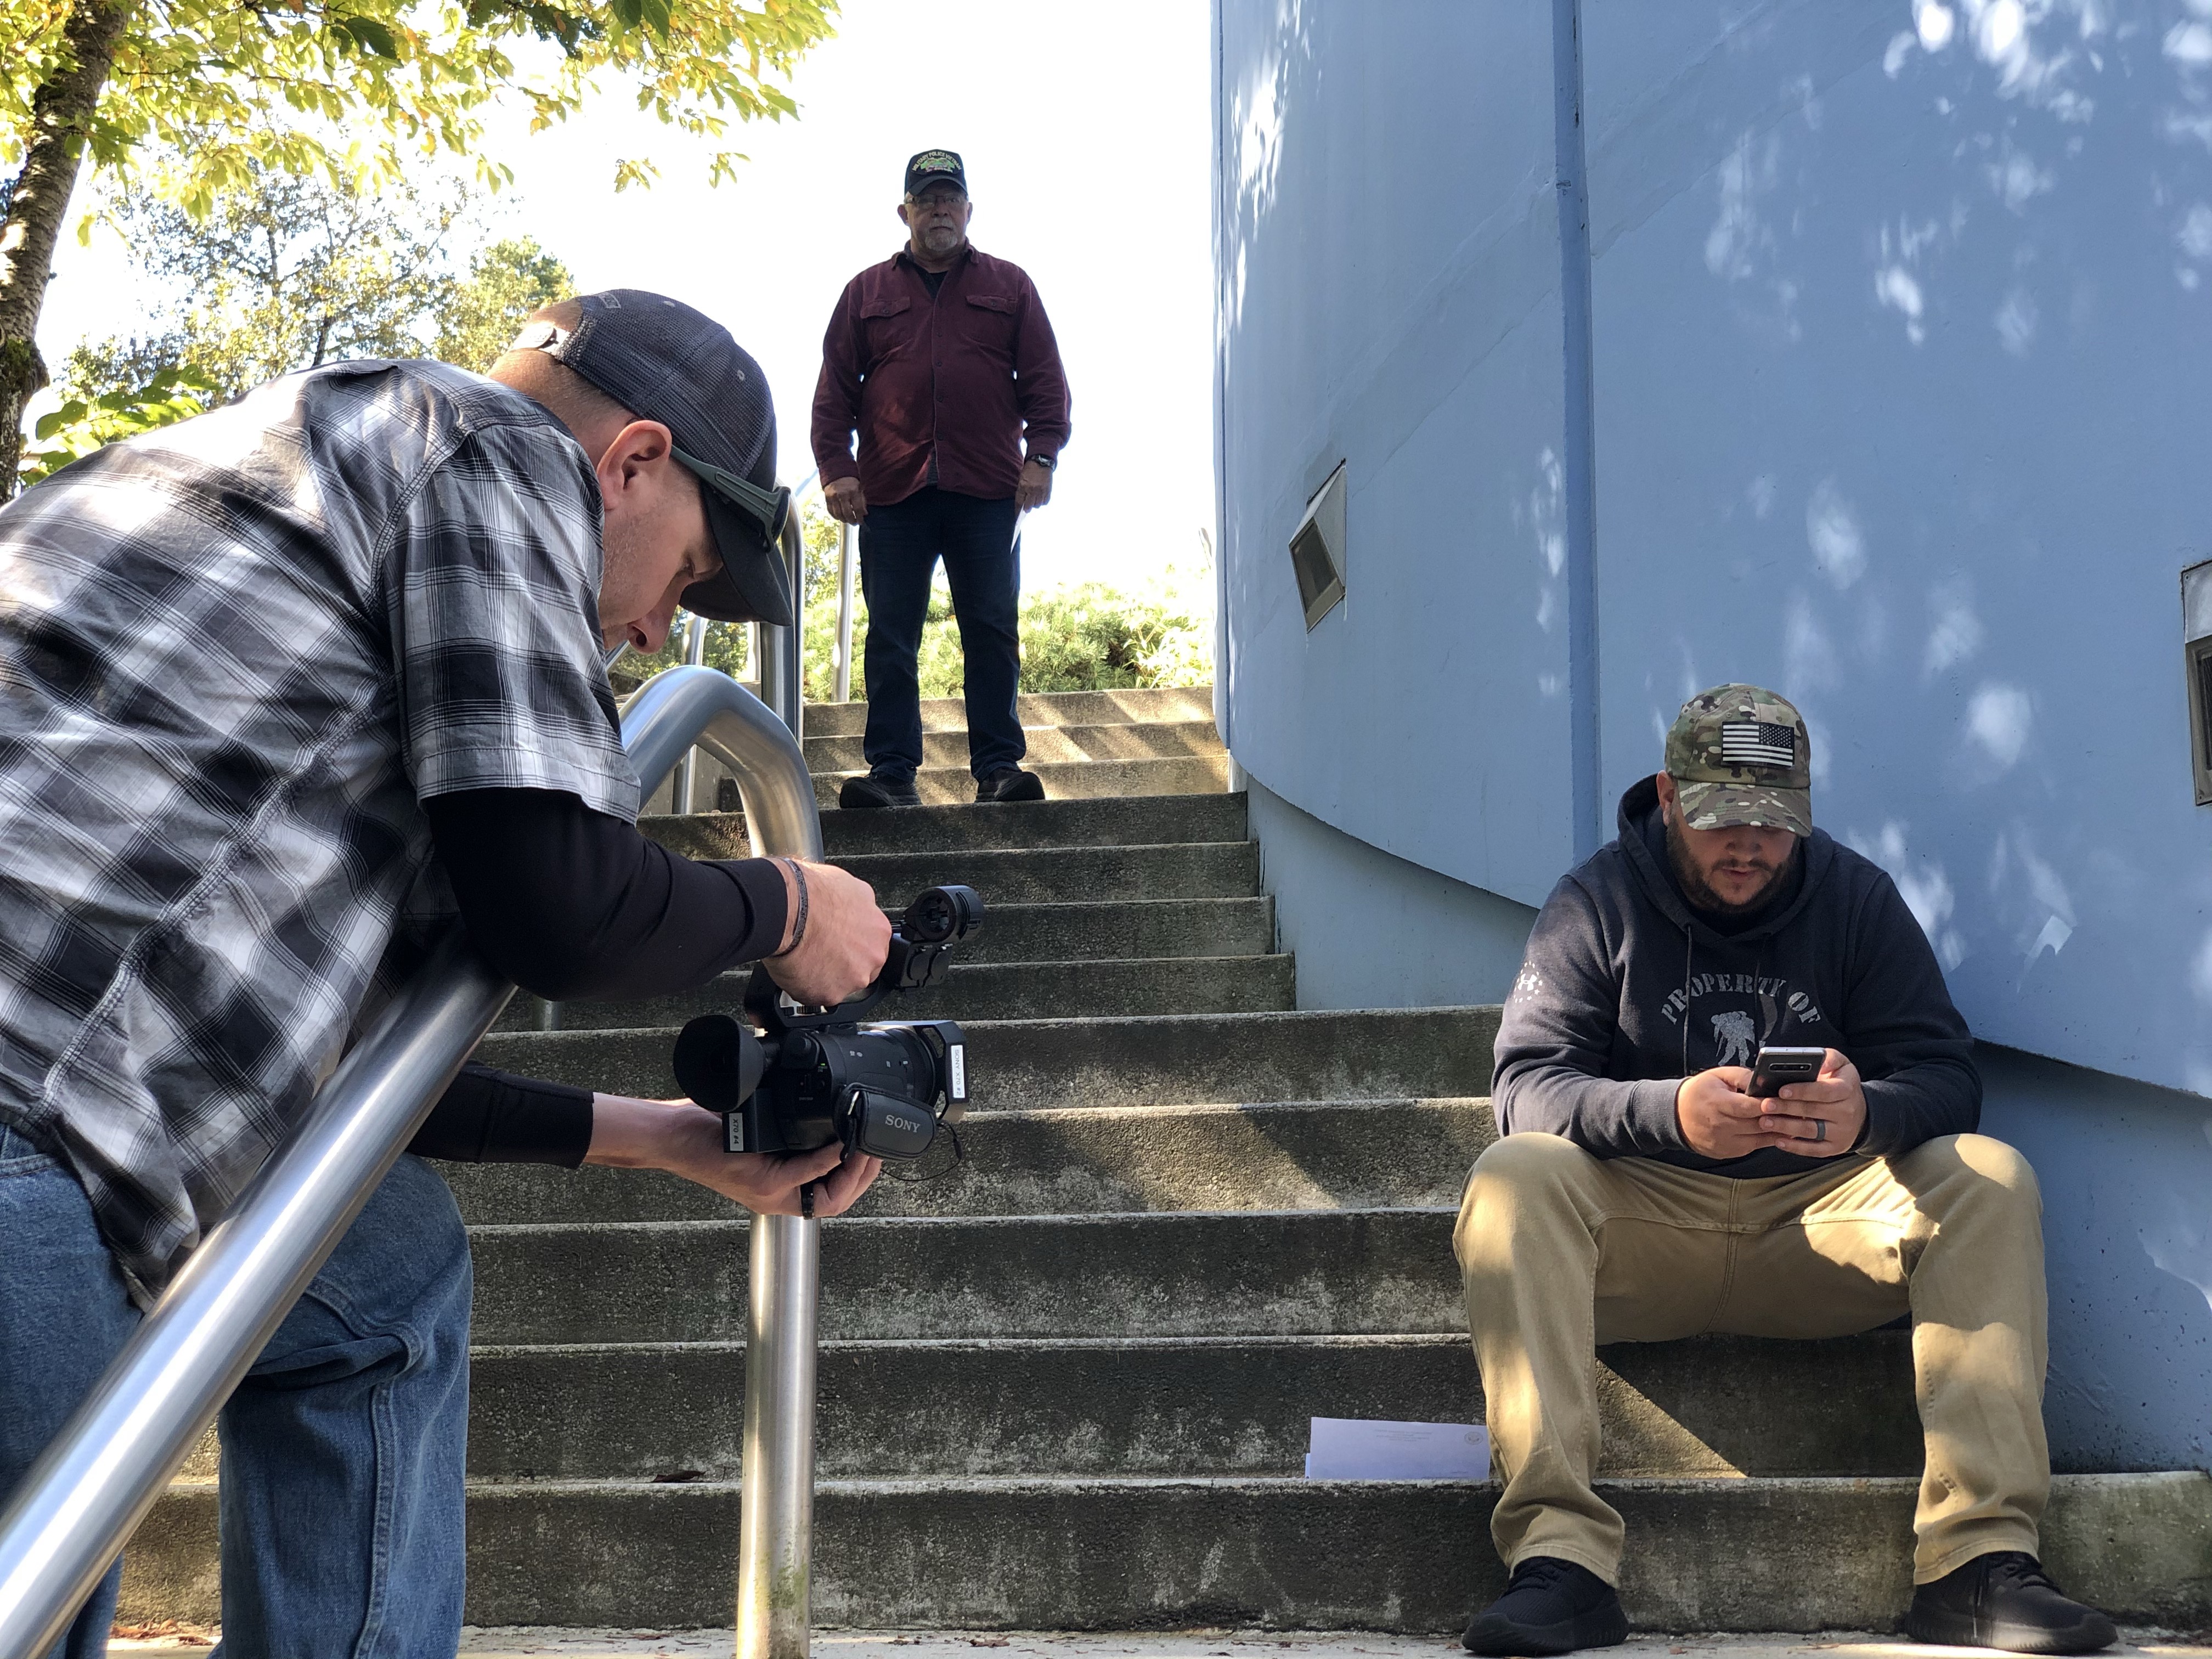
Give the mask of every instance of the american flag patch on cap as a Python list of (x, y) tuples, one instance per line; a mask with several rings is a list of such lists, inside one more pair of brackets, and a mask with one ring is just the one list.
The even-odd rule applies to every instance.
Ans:
[(1721, 728), (1721, 761), (1725, 765), (1790, 768), (1796, 764), (1796, 733), (1791, 726), (1748, 721), (1724, 722)]

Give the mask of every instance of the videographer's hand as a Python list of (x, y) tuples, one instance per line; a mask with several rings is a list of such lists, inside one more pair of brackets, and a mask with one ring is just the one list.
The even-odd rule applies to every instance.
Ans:
[(1719, 1066), (1683, 1079), (1677, 1091), (1675, 1115), (1689, 1149), (1712, 1159), (1731, 1159), (1784, 1143), (1788, 1134), (1761, 1109), (1769, 1103), (1746, 1094), (1752, 1071), (1744, 1066)]
[(827, 1007), (843, 1002), (866, 988), (882, 970), (888, 951), (891, 928), (870, 884), (830, 865), (805, 864), (808, 901), (803, 937), (793, 943), (800, 921), (797, 884), (788, 862), (782, 863), (787, 902), (787, 929), (781, 951), (759, 964), (793, 999), (809, 1006)]
[(831, 517), (843, 523), (858, 526), (867, 514), (867, 505), (862, 487), (857, 476), (827, 482), (823, 487), (824, 507)]
[(1759, 1102), (1766, 1121), (1780, 1130), (1782, 1148), (1797, 1156), (1816, 1158), (1833, 1158), (1851, 1152), (1863, 1131), (1868, 1114), (1861, 1079), (1854, 1065), (1838, 1050), (1827, 1048), (1820, 1077), (1814, 1082), (1784, 1085), (1777, 1098)]
[(592, 1137), (586, 1164), (663, 1170), (709, 1188), (758, 1214), (802, 1214), (801, 1188), (816, 1183), (811, 1212), (818, 1218), (842, 1215), (866, 1192), (881, 1170), (881, 1160), (859, 1152), (848, 1160), (836, 1144), (804, 1153), (729, 1153), (723, 1150), (721, 1118), (687, 1100), (656, 1101), (600, 1094), (593, 1097)]

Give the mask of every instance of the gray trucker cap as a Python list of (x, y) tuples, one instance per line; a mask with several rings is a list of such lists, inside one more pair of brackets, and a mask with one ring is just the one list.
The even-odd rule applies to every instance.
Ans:
[(674, 438), (677, 459), (700, 479), (702, 504), (722, 568), (715, 576), (684, 589), (681, 600), (686, 610), (714, 620), (789, 625), (793, 616), (779, 543), (790, 508), (790, 490), (775, 485), (775, 423), (769, 390), (759, 366), (720, 324), (680, 301), (644, 290), (615, 289), (577, 296), (583, 314), (573, 331), (541, 320), (527, 324), (509, 349), (543, 350), (640, 417), (667, 425)]

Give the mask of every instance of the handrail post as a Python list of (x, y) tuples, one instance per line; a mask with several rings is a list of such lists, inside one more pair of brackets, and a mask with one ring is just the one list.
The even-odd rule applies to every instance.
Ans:
[(854, 622), (854, 572), (856, 532), (852, 525), (841, 522), (839, 556), (839, 605), (836, 640), (836, 663), (835, 701), (841, 703), (850, 702)]
[[(513, 993), (455, 927), (368, 1028), (225, 1218), (215, 1226), (0, 1510), (0, 1659), (38, 1659), (50, 1650)], [(763, 1366), (762, 1393), (747, 1396), (747, 1506), (768, 1518), (745, 1533), (740, 1586), (764, 1583), (752, 1559), (781, 1565), (781, 1620), (775, 1636), (742, 1650), (757, 1659), (801, 1659), (805, 1655), (818, 1222), (763, 1217), (752, 1227), (754, 1327), (763, 1339), (748, 1346), (748, 1377)], [(623, 744), (647, 793), (696, 740), (736, 774), (755, 852), (821, 859), (821, 829), (812, 787), (796, 737), (731, 678), (702, 667), (675, 667), (656, 677), (632, 698), (623, 717)]]
[(787, 705), (789, 711), (788, 724), (794, 739), (804, 741), (805, 558), (803, 529), (797, 514), (787, 516), (781, 538), (788, 571), (793, 621), (790, 631), (790, 655), (787, 666)]
[[(670, 811), (675, 816), (689, 815), (694, 810), (694, 781), (696, 763), (696, 748), (687, 749), (675, 766)], [(708, 623), (705, 617), (693, 614), (687, 622), (684, 663), (688, 665), (702, 665)]]
[(813, 1218), (764, 1215), (751, 1221), (741, 1474), (739, 1565), (736, 1617), (735, 1659), (808, 1659), (811, 1632), (811, 1561), (820, 1222)]
[[(766, 1215), (750, 1223), (736, 1631), (736, 1659), (808, 1659), (811, 1621), (811, 1561), (820, 1222), (811, 1218)], [(802, 802), (792, 800), (780, 817), (756, 810), (750, 794), (746, 797), (746, 829), (755, 855), (788, 854), (819, 860), (823, 847), (810, 779)], [(718, 717), (699, 731), (700, 745), (727, 761), (726, 717)], [(780, 733), (802, 776), (804, 765), (795, 736)], [(750, 717), (765, 723), (774, 716), (752, 702)]]

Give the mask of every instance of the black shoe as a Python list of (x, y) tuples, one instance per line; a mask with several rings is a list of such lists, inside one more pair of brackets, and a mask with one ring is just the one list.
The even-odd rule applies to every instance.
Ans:
[(840, 788), (839, 803), (841, 809), (871, 809), (921, 805), (921, 801), (911, 777), (872, 774), (847, 779)]
[(1506, 1592), (1476, 1618), (1462, 1636), (1462, 1645), (1475, 1655), (1526, 1656), (1564, 1654), (1576, 1650), (1620, 1644), (1629, 1632), (1625, 1613), (1613, 1587), (1582, 1565), (1557, 1558), (1532, 1557), (1514, 1568)]
[(975, 799), (979, 803), (992, 802), (1005, 803), (1041, 801), (1047, 798), (1040, 778), (1017, 767), (1008, 766), (978, 781)]
[(1920, 1643), (1990, 1648), (2041, 1655), (2078, 1655), (2099, 1651), (2116, 1641), (2115, 1626), (2106, 1614), (2067, 1598), (2044, 1572), (2035, 1557), (2022, 1552), (2000, 1552), (1977, 1557), (1938, 1580), (1918, 1587), (1903, 1622), (1905, 1633)]

